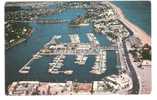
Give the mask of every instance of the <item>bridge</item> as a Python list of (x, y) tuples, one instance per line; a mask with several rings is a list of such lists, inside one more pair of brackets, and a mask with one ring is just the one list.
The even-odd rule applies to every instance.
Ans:
[(36, 19), (34, 20), (33, 21), (33, 22), (41, 24), (50, 24), (63, 23), (71, 21), (70, 20), (56, 19)]

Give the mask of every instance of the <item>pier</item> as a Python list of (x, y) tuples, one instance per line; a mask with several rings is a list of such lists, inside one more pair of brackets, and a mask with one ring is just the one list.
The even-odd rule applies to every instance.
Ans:
[[(68, 55), (78, 55), (82, 53), (83, 53), (83, 54), (88, 56), (89, 55), (96, 55), (99, 53), (93, 50), (91, 50), (84, 52), (86, 51), (83, 52), (80, 50), (81, 51), (77, 50), (57, 50), (59, 51), (54, 51), (50, 53), (45, 53), (41, 52), (40, 55), (50, 56), (53, 55), (61, 55), (59, 54)], [(116, 51), (118, 50), (114, 47), (106, 47), (102, 49), (105, 51)]]
[(36, 54), (34, 54), (32, 58), (19, 70), (20, 75), (21, 74), (28, 74), (30, 69), (30, 65), (29, 65), (33, 60), (38, 59), (42, 57), (39, 53), (38, 51)]
[(19, 71), (22, 74), (28, 74), (30, 69), (30, 67), (29, 65), (33, 60), (41, 58), (43, 56), (48, 56), (57, 55), (57, 57), (55, 57), (53, 62), (49, 64), (48, 72), (51, 74), (57, 74), (61, 73), (68, 74), (72, 74), (73, 71), (71, 70), (66, 71), (60, 70), (59, 70), (63, 65), (62, 61), (63, 62), (66, 55), (77, 55), (78, 57), (78, 58), (75, 62), (81, 65), (85, 63), (88, 57), (86, 57), (84, 56), (93, 55), (97, 57), (97, 61), (96, 62), (94, 67), (93, 65), (93, 70), (91, 70), (91, 73), (97, 74), (101, 74), (105, 72), (106, 68), (106, 52), (109, 51), (116, 51), (118, 50), (116, 46), (102, 47), (99, 45), (98, 44), (100, 43), (96, 42), (92, 43), (92, 41), (97, 41), (95, 36), (91, 33), (87, 36), (90, 38), (91, 43), (80, 43), (80, 42), (79, 38), (77, 34), (71, 35), (70, 34), (71, 41), (70, 43), (58, 44), (57, 44), (53, 41), (56, 39), (58, 39), (62, 37), (60, 36), (55, 35), (49, 42), (45, 44), (43, 48), (32, 57)]
[(34, 59), (35, 58), (31, 58), (19, 71), (20, 74), (28, 74), (30, 69), (29, 63), (30, 64)]
[(94, 66), (93, 66), (91, 71), (90, 72), (90, 73), (99, 75), (105, 73), (106, 69), (107, 65), (106, 67), (107, 58), (106, 51), (102, 49), (100, 49), (100, 53), (99, 51), (98, 55), (96, 55), (96, 60)]

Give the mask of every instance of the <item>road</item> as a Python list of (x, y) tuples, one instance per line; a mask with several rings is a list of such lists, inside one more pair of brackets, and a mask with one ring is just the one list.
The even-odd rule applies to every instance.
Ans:
[(129, 69), (130, 69), (133, 83), (133, 87), (129, 92), (129, 93), (134, 94), (138, 94), (139, 92), (139, 80), (138, 80), (136, 72), (129, 58), (129, 57), (126, 45), (124, 41), (123, 42), (122, 41), (125, 55), (128, 65)]

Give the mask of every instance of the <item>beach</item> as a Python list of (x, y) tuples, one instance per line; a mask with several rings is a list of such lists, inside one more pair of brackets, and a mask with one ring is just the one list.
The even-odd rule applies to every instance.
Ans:
[[(133, 65), (134, 65), (134, 69), (136, 70), (138, 79), (140, 84), (140, 88), (139, 93), (142, 94), (150, 94), (151, 92), (151, 80), (152, 82), (151, 77), (151, 62), (149, 62), (149, 65), (143, 65), (142, 63), (142, 68), (135, 67), (137, 66), (136, 64), (133, 60), (132, 56), (129, 53), (129, 58), (130, 58)], [(151, 45), (151, 39), (149, 35), (136, 25), (134, 24), (126, 18), (121, 9), (115, 5), (111, 3), (110, 3), (113, 8), (115, 9), (117, 14), (119, 18), (117, 18), (130, 29), (134, 34), (134, 35), (140, 39), (143, 45), (146, 44), (147, 44)]]
[(147, 44), (151, 45), (151, 39), (149, 35), (136, 25), (132, 23), (132, 22), (127, 19), (123, 13), (123, 12), (120, 8), (115, 5), (111, 3), (109, 4), (115, 9), (117, 14), (119, 18), (118, 18), (122, 23), (123, 21), (124, 26), (125, 24), (127, 28), (128, 27), (134, 34), (136, 36), (140, 39), (143, 44)]

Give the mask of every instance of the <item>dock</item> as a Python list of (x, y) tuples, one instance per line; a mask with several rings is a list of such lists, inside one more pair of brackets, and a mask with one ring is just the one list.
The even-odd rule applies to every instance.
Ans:
[(28, 74), (30, 70), (30, 67), (32, 66), (29, 65), (33, 60), (38, 59), (42, 57), (38, 51), (36, 54), (34, 54), (32, 58), (19, 70), (20, 75), (21, 74)]
[(96, 56), (96, 60), (94, 66), (93, 66), (91, 71), (90, 72), (90, 73), (99, 75), (105, 73), (106, 69), (107, 71), (106, 61), (107, 63), (107, 58), (105, 57), (107, 57), (106, 53), (107, 52), (101, 49), (99, 54)]
[(78, 34), (72, 34), (70, 35), (69, 36), (72, 44), (73, 43), (80, 43), (80, 40)]
[(31, 58), (19, 71), (20, 74), (28, 74), (30, 70), (30, 66), (29, 65), (34, 59), (35, 58)]
[(87, 57), (83, 55), (77, 55), (77, 57), (75, 63), (79, 64), (80, 65), (84, 65), (85, 64), (88, 57)]
[(49, 65), (48, 72), (52, 74), (56, 74), (60, 73), (59, 68), (60, 70), (63, 65), (63, 61), (65, 57), (66, 56), (60, 55), (59, 55), (55, 57), (52, 63), (49, 63)]
[(96, 38), (93, 33), (86, 33), (88, 38), (91, 44), (92, 43), (94, 45), (99, 45), (100, 44)]
[(52, 63), (49, 63), (48, 72), (51, 74), (58, 74), (62, 73), (66, 75), (71, 75), (73, 72), (73, 70), (61, 70), (61, 69), (64, 64), (63, 63), (65, 56), (66, 55), (59, 55), (54, 58)]
[(89, 39), (90, 43), (80, 43), (80, 40), (78, 34), (74, 34), (70, 35), (69, 34), (71, 41), (70, 43), (66, 43), (58, 44), (54, 41), (57, 39), (60, 39), (61, 37), (61, 35), (56, 35), (51, 38), (49, 42), (44, 45), (44, 47), (35, 54), (33, 56), (19, 71), (19, 73), (24, 74), (28, 74), (30, 69), (29, 63), (30, 64), (33, 60), (38, 59), (39, 59), (43, 56), (49, 56), (56, 55), (56, 56), (53, 61), (54, 62), (49, 63), (49, 65), (48, 72), (51, 74), (57, 74), (62, 73), (67, 74), (71, 73), (72, 75), (72, 71), (66, 71), (60, 70), (63, 65), (63, 62), (66, 55), (77, 55), (77, 58), (75, 62), (76, 63), (80, 65), (81, 65), (85, 64), (88, 57), (85, 56), (92, 55), (93, 55), (97, 57), (96, 59), (96, 63), (95, 64), (92, 68), (93, 68), (90, 72), (93, 74), (101, 74), (105, 72), (106, 70), (106, 52), (111, 50), (116, 51), (117, 51), (117, 47), (115, 46), (103, 47), (99, 46), (95, 47), (97, 45), (99, 45), (99, 43), (96, 39), (96, 38), (93, 33), (87, 33), (87, 35)]

